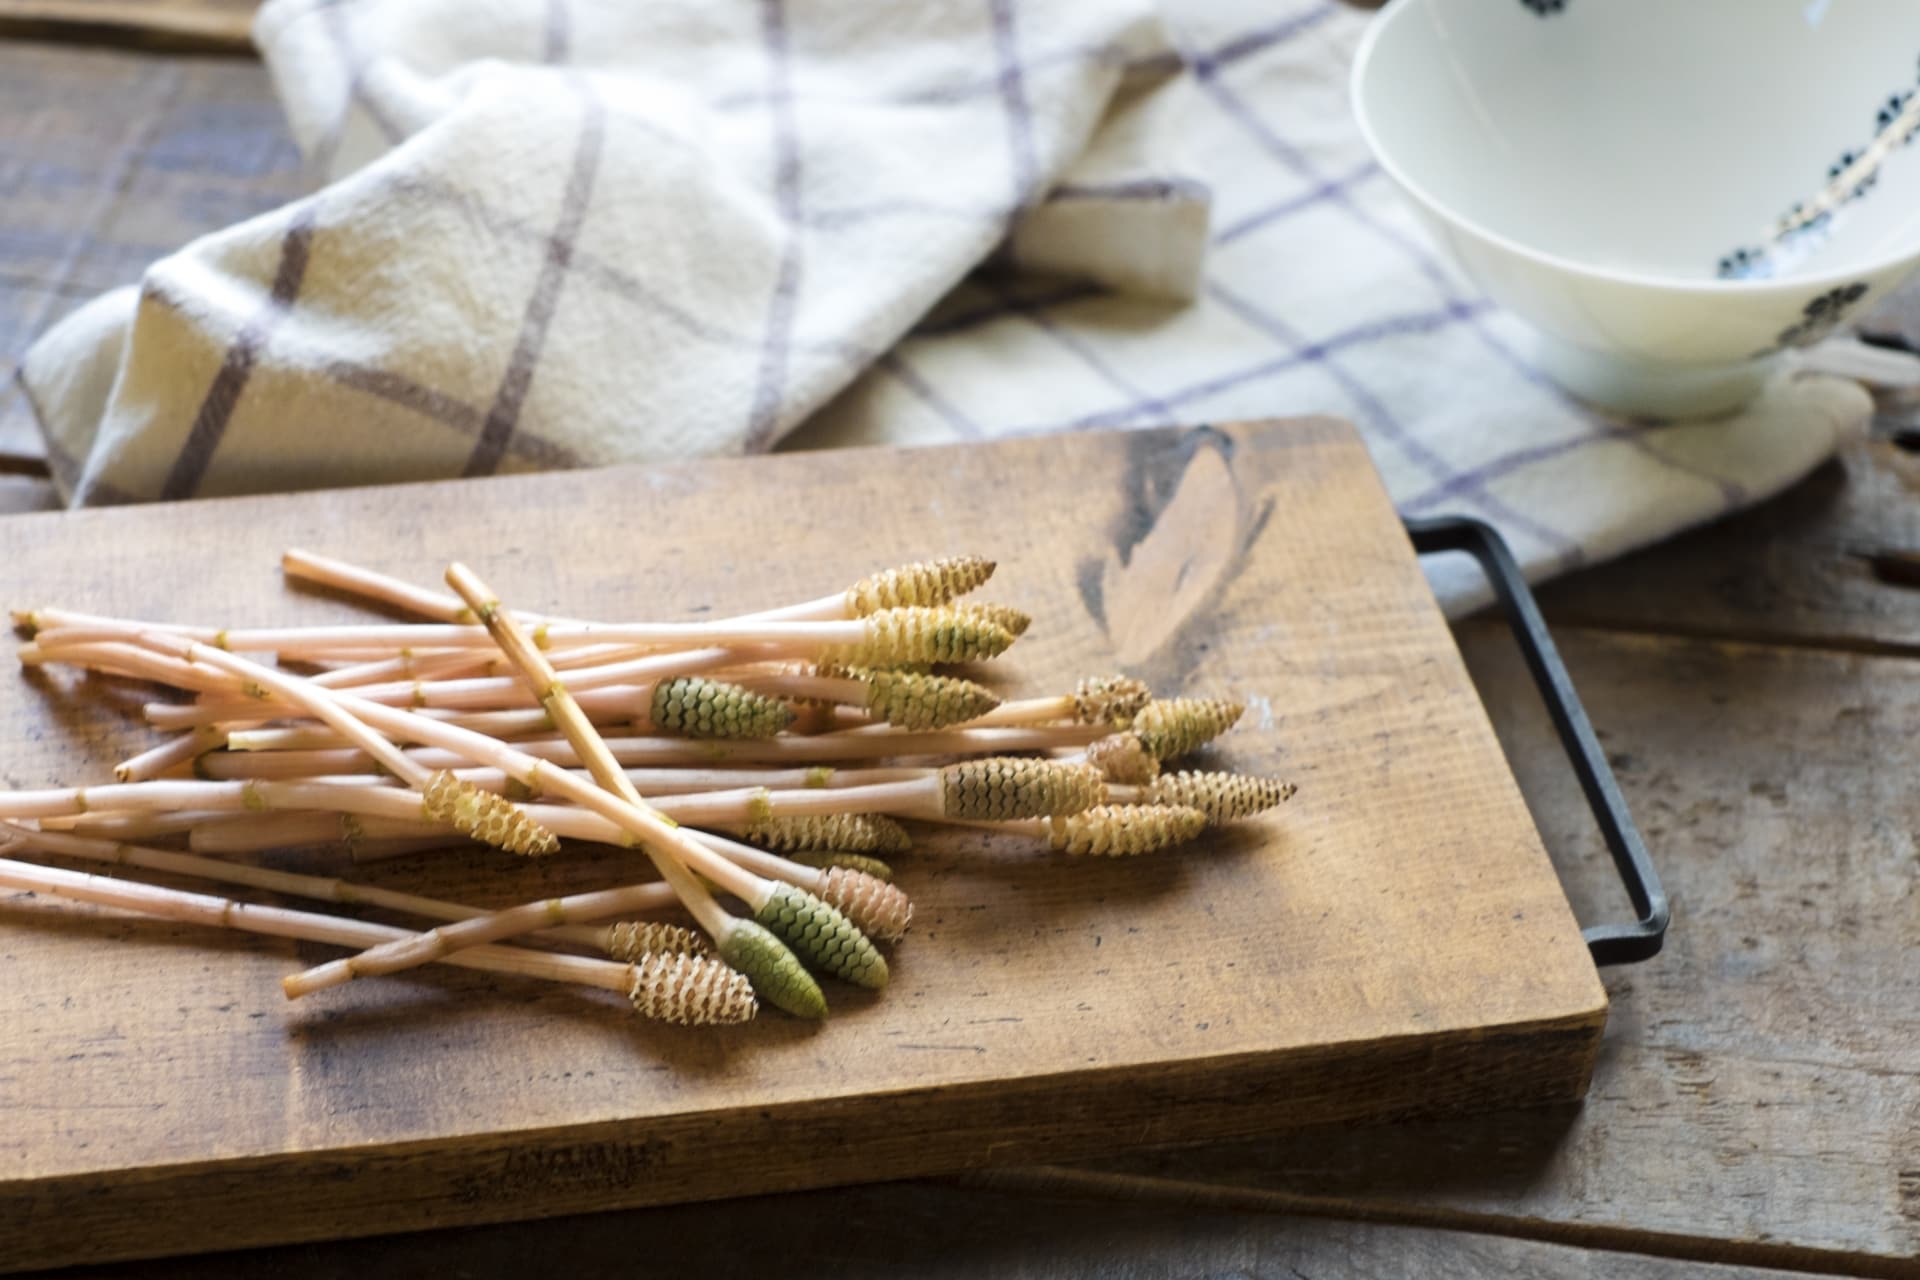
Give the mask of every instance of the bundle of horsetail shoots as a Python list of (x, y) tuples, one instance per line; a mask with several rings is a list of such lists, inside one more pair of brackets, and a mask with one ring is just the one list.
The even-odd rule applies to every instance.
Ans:
[[(993, 615), (961, 604), (933, 607), (907, 606), (840, 621), (753, 621), (545, 626), (528, 646), (540, 652), (590, 646), (672, 653), (717, 648), (756, 650), (761, 658), (793, 656), (868, 665), (965, 662), (999, 655), (1016, 639)], [(166, 633), (231, 652), (275, 652), (283, 661), (381, 660), (417, 650), (492, 652), (497, 643), (486, 627), (461, 624), (376, 624), (297, 627), (218, 629), (168, 627)], [(67, 632), (72, 640), (113, 638), (111, 622), (70, 624), (40, 629), (34, 641), (42, 644), (49, 635)]]
[[(335, 878), (300, 874), (115, 841), (94, 839), (0, 822), (0, 839), (10, 839), (21, 849), (99, 863), (139, 868), (167, 874), (208, 879), (340, 904), (369, 906), (438, 920), (457, 921), (487, 914), (485, 909)], [(699, 933), (671, 923), (624, 921), (598, 928), (579, 924), (551, 925), (528, 936), (534, 939), (601, 950), (613, 959), (631, 962), (646, 954), (673, 953), (710, 957), (712, 951)], [(665, 889), (665, 885), (649, 884), (647, 890)]]
[[(756, 1009), (752, 991), (738, 974), (701, 956), (673, 952), (649, 953), (628, 964), (508, 947), (478, 947), (444, 956), (446, 963), (490, 971), (612, 989), (626, 995), (643, 1016), (686, 1024), (738, 1023), (751, 1019)], [(362, 948), (407, 936), (404, 930), (362, 920), (284, 909), (0, 858), (0, 887), (73, 899), (170, 920)], [(15, 842), (0, 844), (0, 851), (14, 852)]]
[[(825, 1001), (813, 979), (765, 928), (730, 917), (680, 860), (685, 857), (717, 884), (763, 910), (783, 887), (743, 870), (704, 849), (669, 821), (560, 769), (546, 771), (553, 784), (572, 799), (610, 818), (622, 829), (622, 843), (639, 843), (694, 918), (713, 935), (722, 957), (745, 972), (763, 998), (799, 1016), (824, 1017)], [(502, 769), (530, 786), (541, 763), (492, 739), (337, 691), (331, 695), (347, 711), (396, 736), (428, 741)], [(865, 954), (829, 949), (815, 957), (840, 968), (845, 976), (883, 981), (885, 969), (868, 946)], [(339, 788), (324, 784), (275, 784), (299, 789), (309, 803), (345, 803), (326, 793), (353, 789), (369, 804), (377, 800), (378, 788)], [(133, 662), (152, 675), (187, 663), (147, 654), (143, 660), (115, 651), (104, 656), (120, 663)], [(138, 638), (148, 643), (206, 651), (192, 642), (141, 631)], [(172, 670), (172, 683), (202, 688), (203, 678), (189, 668), (185, 674)], [(405, 958), (419, 964), (435, 957), (430, 942), (408, 952)], [(261, 805), (273, 803), (266, 784), (255, 783), (250, 794)], [(349, 963), (336, 971), (343, 980), (357, 975)], [(55, 632), (41, 633), (43, 645), (55, 639)], [(797, 917), (776, 912), (773, 918), (783, 922)], [(461, 931), (461, 940), (470, 939), (478, 929)], [(257, 691), (271, 698), (274, 690), (262, 686)], [(141, 784), (149, 789), (169, 784)], [(90, 650), (83, 642), (73, 649)], [(77, 802), (86, 808), (84, 793)]]
[[(481, 620), (487, 633), (514, 664), (588, 766), (594, 782), (626, 812), (660, 826), (642, 846), (696, 920), (713, 939), (717, 953), (746, 974), (758, 994), (790, 1012), (807, 1016), (825, 1016), (825, 998), (785, 943), (802, 948), (818, 965), (857, 985), (879, 988), (888, 980), (887, 964), (864, 934), (831, 905), (792, 885), (757, 875), (714, 854), (646, 804), (608, 753), (598, 732), (578, 708), (565, 684), (492, 590), (461, 564), (448, 567), (446, 580)], [(511, 935), (500, 915), (435, 931), (416, 950), (429, 956), (448, 947), (455, 930), (476, 944)], [(728, 915), (691, 873), (694, 866), (753, 909), (752, 920)], [(551, 770), (560, 790), (576, 775)], [(407, 943), (388, 946), (395, 955)], [(643, 833), (628, 823), (631, 835)]]
[[(446, 824), (435, 820), (406, 789), (352, 780), (285, 783), (218, 783), (162, 779), (152, 783), (0, 793), (0, 820), (39, 819), (45, 831), (65, 830), (80, 836), (110, 836), (116, 840), (161, 838), (187, 831), (195, 852), (229, 854), (323, 843), (350, 832), (353, 839), (403, 840), (417, 847), (439, 835), (444, 848)], [(750, 874), (815, 895), (850, 918), (861, 929), (891, 942), (904, 934), (912, 908), (901, 891), (854, 866), (819, 868), (793, 862), (712, 833), (688, 829), (686, 835)], [(626, 844), (627, 827), (590, 811), (567, 805), (523, 808), (521, 820), (549, 833), (534, 811), (550, 816), (567, 836), (597, 843)], [(672, 906), (676, 900), (668, 885), (656, 884), (635, 889), (621, 909), (640, 911)], [(176, 824), (168, 806), (190, 805), (187, 825)], [(89, 798), (112, 807), (88, 823)], [(221, 822), (222, 815), (238, 816), (240, 825)]]
[[(619, 684), (584, 690), (575, 699), (594, 725), (628, 724), (636, 733), (649, 730), (694, 738), (742, 739), (771, 737), (792, 726), (796, 716), (791, 701), (827, 701), (857, 706), (885, 723), (913, 730), (931, 730), (978, 719), (1000, 705), (993, 693), (973, 681), (949, 676), (886, 669), (830, 668), (832, 675), (790, 671), (729, 674), (729, 678), (681, 676), (643, 684)], [(491, 709), (451, 710), (435, 706), (438, 692), (423, 684), (410, 700), (415, 709), (431, 709), (447, 721), (503, 738), (555, 732), (550, 714), (539, 705), (523, 705), (531, 695), (501, 691), (499, 701), (514, 704)], [(237, 729), (226, 735), (225, 746), (238, 751), (322, 749), (346, 745), (345, 737), (323, 725)], [(211, 721), (226, 713), (219, 706), (182, 708), (155, 703), (149, 715), (159, 726), (180, 727), (189, 719)], [(376, 693), (376, 700), (393, 701), (393, 695)]]
[[(427, 623), (307, 628), (206, 628), (135, 622), (44, 607), (14, 615), (32, 635), (22, 661), (69, 663), (193, 691), (194, 704), (151, 704), (148, 720), (179, 735), (122, 763), (108, 786), (0, 794), (0, 818), (40, 823), (0, 830), (10, 847), (420, 914), (448, 923), (422, 934), (360, 932), (361, 953), (287, 979), (289, 996), (421, 963), (518, 954), (513, 939), (592, 945), (624, 958), (665, 923), (584, 925), (613, 914), (684, 909), (712, 941), (719, 957), (705, 960), (790, 1012), (821, 1017), (826, 1000), (789, 945), (819, 969), (867, 986), (884, 985), (887, 965), (865, 935), (892, 942), (904, 933), (912, 908), (871, 852), (903, 852), (909, 839), (892, 817), (984, 827), (1080, 855), (1148, 853), (1285, 800), (1292, 788), (1230, 774), (1160, 773), (1160, 761), (1187, 753), (1232, 725), (1240, 706), (1204, 698), (1154, 701), (1144, 684), (1124, 676), (1088, 677), (1073, 693), (1004, 703), (981, 684), (927, 668), (998, 656), (1030, 623), (1018, 609), (954, 600), (984, 582), (993, 564), (970, 556), (889, 570), (826, 598), (711, 623), (614, 625), (506, 610), (469, 570), (450, 568), (451, 596), (307, 552), (287, 553), (287, 576), (421, 616)], [(358, 862), (445, 845), (448, 834), (482, 838), (527, 856), (548, 856), (564, 839), (641, 849), (663, 878), (494, 911), (124, 843), (185, 837), (199, 854), (344, 842)], [(628, 991), (642, 1012), (680, 1009), (628, 974)], [(714, 890), (745, 903), (751, 919), (729, 915)], [(303, 665), (299, 676), (236, 651)], [(346, 921), (320, 925), (344, 943)], [(667, 986), (691, 991), (678, 968)]]
[[(1112, 733), (1105, 725), (1052, 724), (1001, 728), (956, 727), (931, 731), (897, 731), (883, 726), (812, 735), (783, 735), (761, 740), (690, 741), (670, 736), (617, 736), (604, 739), (616, 762), (626, 767), (829, 764), (906, 757), (951, 757), (1087, 747)], [(201, 772), (210, 777), (280, 776), (379, 772), (372, 756), (352, 746), (318, 750), (218, 753), (202, 758)], [(562, 735), (515, 739), (514, 746), (547, 762), (569, 768), (581, 766), (581, 755)], [(459, 753), (430, 748), (408, 753), (426, 767), (459, 767)], [(259, 760), (278, 757), (278, 764), (261, 764)]]

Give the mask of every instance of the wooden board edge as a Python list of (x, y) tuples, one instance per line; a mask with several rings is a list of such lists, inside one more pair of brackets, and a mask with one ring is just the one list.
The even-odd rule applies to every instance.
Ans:
[[(1506, 637), (1506, 643), (1519, 648), (1505, 617), (1482, 610), (1456, 623), (1446, 617), (1437, 597), (1430, 596), (1427, 603), (1439, 625), (1445, 630), (1459, 679), (1475, 692), (1468, 714), (1486, 740), (1492, 742), (1504, 766), (1513, 804), (1523, 813), (1548, 872), (1561, 887), (1564, 905), (1577, 933), (1581, 927), (1570, 902), (1565, 901), (1565, 882), (1541, 831), (1539, 822), (1522, 790), (1488, 708), (1462, 648), (1457, 626), (1486, 626)], [(1597, 965), (1589, 964), (1586, 969), (1591, 1013), (1597, 1017), (1603, 1029), (1612, 1003)], [(1403, 530), (1401, 540), (1409, 555), (1419, 564), (1420, 558), (1410, 535)], [(1376, 469), (1374, 474), (1382, 495), (1390, 502), (1383, 479)], [(1562, 746), (1561, 759), (1569, 771), (1573, 767)], [(1535, 682), (1535, 693), (1544, 701), (1546, 692)]]
[[(1361, 435), (1351, 422), (1328, 413), (1123, 430), (1111, 429), (927, 445), (866, 444), (828, 450), (793, 450), (743, 455), (717, 455), (618, 463), (597, 467), (526, 472), (478, 477), (393, 481), (323, 488), (206, 496), (172, 501), (157, 500), (21, 513), (7, 526), (10, 531), (39, 531), (40, 522), (61, 522), (68, 527), (97, 521), (109, 526), (128, 519), (151, 519), (158, 511), (183, 518), (212, 506), (250, 506), (313, 502), (326, 504), (329, 510), (353, 504), (403, 501), (407, 493), (455, 485), (480, 496), (492, 487), (525, 485), (562, 487), (586, 477), (670, 476), (681, 471), (819, 465), (826, 461), (854, 463), (873, 455), (936, 455), (944, 453), (1041, 449), (1067, 441), (1083, 443), (1107, 436), (1125, 440), (1130, 448), (1168, 447), (1197, 432), (1213, 432), (1233, 439), (1250, 430), (1269, 434), (1268, 446), (1277, 440), (1284, 445), (1331, 445), (1351, 448), (1374, 468)], [(266, 554), (277, 557), (280, 548), (271, 548)]]
[[(1491, 744), (1503, 765), (1511, 804), (1524, 816), (1545, 869), (1562, 889), (1562, 902), (1577, 942), (1581, 927), (1564, 895), (1565, 886), (1532, 810), (1520, 788), (1485, 701), (1481, 698), (1459, 637), (1436, 596), (1429, 590), (1421, 601), (1428, 622), (1443, 634), (1455, 668), (1453, 676), (1475, 693), (1468, 713), (1480, 735)], [(1399, 532), (1395, 540), (1417, 567), (1422, 560), (1394, 505), (1384, 477), (1369, 455), (1365, 473), (1371, 480), (1375, 498)], [(1610, 999), (1597, 966), (1588, 963), (1584, 969), (1586, 990), (1584, 1011), (1603, 1029), (1610, 1010)], [(1351, 423), (1335, 417), (1319, 415), (1302, 418), (1266, 421), (1307, 424), (1324, 429), (1330, 427), (1348, 436), (1365, 454), (1365, 442)], [(1505, 618), (1495, 618), (1488, 623), (1506, 629)], [(1247, 427), (1265, 423), (1233, 424)]]
[(245, 58), (258, 56), (251, 39), (253, 13), (137, 2), (101, 3), (73, 3), (69, 0), (12, 0), (0, 9), (0, 38), (80, 44), (92, 48), (116, 48), (176, 54)]
[[(0, 1186), (0, 1272), (538, 1218), (1115, 1155), (1120, 1149), (1189, 1146), (1314, 1125), (1383, 1122), (1574, 1102), (1585, 1096), (1605, 1020), (1591, 1012), (1471, 1031), (1306, 1049), (1277, 1055), (1237, 1055), (1167, 1068), (1092, 1071), (653, 1121), (617, 1121), (462, 1141), (309, 1152), (104, 1173)], [(1351, 1096), (1357, 1073), (1377, 1086), (1370, 1099)], [(772, 1162), (766, 1152), (796, 1153)]]

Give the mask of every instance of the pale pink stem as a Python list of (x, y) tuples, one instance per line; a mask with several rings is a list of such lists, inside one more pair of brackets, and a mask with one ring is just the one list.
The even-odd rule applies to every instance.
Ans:
[(152, 634), (143, 637), (144, 642), (175, 653), (192, 664), (210, 666), (268, 691), (279, 700), (302, 709), (348, 739), (357, 748), (368, 753), (378, 764), (417, 790), (425, 790), (434, 775), (341, 706), (338, 694), (230, 653), (176, 637)]
[(96, 810), (114, 813), (127, 811), (162, 812), (191, 809), (234, 811), (273, 809), (330, 811), (393, 817), (422, 817), (421, 801), (417, 793), (404, 788), (357, 780), (291, 782), (264, 780), (230, 781), (160, 780), (82, 788), (0, 791), (0, 819), (24, 819), (84, 814)]
[(541, 900), (478, 915), (378, 945), (353, 956), (316, 966), (281, 980), (284, 992), (290, 1000), (363, 977), (386, 975), (429, 963), (474, 947), (559, 926), (582, 923), (659, 908), (661, 890), (672, 899), (675, 892), (664, 882), (601, 890)]
[(156, 777), (175, 767), (186, 764), (199, 755), (219, 747), (225, 741), (225, 734), (210, 726), (189, 731), (120, 763), (114, 770), (115, 779), (122, 782), (136, 782)]
[[(417, 624), (347, 624), (302, 627), (209, 629), (181, 628), (175, 634), (232, 651), (272, 651), (284, 658), (382, 658), (396, 651), (481, 649), (490, 653), (498, 647), (485, 627), (421, 622)], [(870, 633), (870, 623), (859, 619), (839, 621), (771, 621), (628, 624), (597, 626), (557, 626), (537, 628), (533, 640), (543, 650), (593, 645), (644, 646), (677, 651), (705, 647), (775, 646), (798, 653), (865, 642)], [(70, 642), (96, 642), (151, 630), (141, 623), (111, 622), (58, 628), (36, 635), (38, 643), (51, 633), (71, 632)]]
[[(398, 578), (345, 561), (300, 549), (290, 549), (283, 553), (281, 567), (285, 576), (378, 602), (402, 611), (448, 623), (472, 623), (477, 621), (469, 608), (453, 595), (417, 586)], [(544, 615), (523, 612), (519, 615), (532, 625), (551, 620)]]
[[(517, 675), (435, 681), (401, 682), (368, 686), (355, 692), (370, 700), (409, 708), (490, 709), (536, 706), (539, 702)], [(630, 685), (701, 673), (758, 657), (757, 649), (710, 648), (679, 653), (657, 654), (568, 671), (567, 686), (576, 693), (616, 685)]]
[[(408, 818), (307, 811), (257, 813), (223, 813), (192, 824), (189, 846), (196, 853), (225, 855), (252, 853), (279, 848), (345, 844), (356, 855), (368, 844), (425, 847), (428, 840), (437, 848), (472, 847), (465, 837), (417, 816)], [(410, 847), (387, 856), (414, 851)]]
[[(1014, 753), (1086, 746), (1111, 732), (1107, 727), (1072, 724), (975, 730), (970, 728), (912, 732), (896, 730), (874, 735), (845, 733), (748, 740), (692, 740), (675, 737), (608, 737), (605, 741), (619, 764), (631, 767), (712, 766), (719, 763), (773, 765), (823, 763), (891, 758)], [(282, 757), (277, 767), (298, 775), (345, 774), (366, 770), (373, 762), (363, 753), (349, 749), (235, 754)], [(579, 756), (563, 738), (521, 740), (511, 745), (522, 755), (569, 767), (579, 766)], [(427, 768), (459, 768), (472, 761), (469, 755), (430, 747), (408, 753)], [(246, 769), (239, 759), (214, 755), (203, 758), (205, 768)]]
[[(0, 859), (0, 887), (51, 895), (180, 922), (313, 941), (351, 948), (366, 948), (414, 936), (405, 929), (315, 913), (252, 904), (131, 881)], [(601, 987), (626, 993), (633, 989), (636, 974), (632, 965), (512, 947), (480, 947), (446, 955), (440, 962), (476, 969)]]
[(23, 646), (20, 656), (23, 665), (63, 664), (88, 668), (112, 675), (156, 681), (189, 690), (238, 691), (233, 681), (211, 681), (206, 673), (196, 673), (187, 664), (146, 651), (124, 640), (98, 640), (79, 636), (67, 629), (42, 633), (31, 646)]
[(212, 810), (150, 811), (131, 810), (100, 812), (61, 816), (42, 816), (36, 820), (40, 829), (69, 832), (86, 837), (136, 841), (163, 838), (185, 833), (209, 821), (230, 820), (235, 816), (230, 811)]
[[(271, 810), (290, 811), (278, 825), (256, 824), (254, 833), (284, 836), (266, 845), (195, 842), (199, 852), (230, 852), (281, 845), (329, 842), (344, 838), (337, 818), (323, 815), (347, 814), (419, 824), (381, 827), (380, 834), (423, 835), (440, 828), (422, 815), (412, 793), (393, 786), (359, 785), (342, 779), (301, 783), (267, 781), (180, 783), (195, 790), (154, 797), (156, 805), (175, 799), (207, 811)], [(942, 814), (940, 779), (932, 775), (912, 781), (828, 790), (767, 791), (759, 789), (648, 797), (652, 810), (680, 825), (741, 826), (766, 819), (857, 813), (884, 813), (932, 820)], [(627, 825), (602, 813), (576, 805), (525, 803), (519, 806), (526, 816), (561, 838), (622, 845)], [(24, 811), (0, 817), (39, 817), (33, 802), (61, 813), (75, 810), (57, 808), (59, 793), (14, 793), (30, 797), (18, 805)], [(502, 790), (507, 776), (499, 770), (459, 770), (458, 776), (486, 790)], [(545, 769), (538, 776), (544, 784), (575, 776), (559, 769)], [(128, 795), (115, 794), (123, 809), (138, 807)], [(744, 898), (735, 883), (726, 888)], [(321, 811), (308, 816), (299, 810)], [(90, 795), (113, 788), (97, 788)]]
[[(1005, 702), (982, 716), (967, 722), (970, 727), (996, 727), (1033, 725), (1076, 720), (1080, 711), (1076, 699), (1070, 696), (1053, 696)], [(1107, 732), (1114, 732), (1109, 726)]]
[[(486, 915), (488, 909), (327, 877), (313, 876), (217, 860), (108, 840), (92, 839), (15, 827), (11, 831), (18, 843), (42, 852), (234, 884), (347, 905), (368, 906), (441, 920), (456, 921)], [(603, 933), (576, 926), (536, 931), (530, 937), (604, 949)], [(676, 905), (670, 888), (663, 883), (649, 884), (656, 909)], [(647, 908), (632, 905), (627, 910), (639, 911)]]
[[(399, 609), (449, 623), (474, 622), (472, 610), (455, 595), (418, 586), (395, 577), (320, 554), (294, 549), (283, 554), (282, 570), (288, 576), (382, 602)], [(765, 620), (835, 620), (847, 617), (845, 593), (836, 593), (819, 599), (740, 617)], [(513, 615), (531, 625), (562, 620), (517, 609)]]
[[(348, 744), (339, 733), (321, 726), (297, 725), (229, 733), (225, 745), (232, 751), (245, 752), (326, 749)], [(435, 716), (445, 722), (502, 739), (556, 731), (550, 715), (541, 707), (533, 706), (487, 711), (452, 713)], [(596, 724), (624, 724), (648, 713), (653, 686), (613, 686), (583, 694), (579, 701), (583, 709)]]
[(485, 669), (492, 659), (484, 655), (465, 650), (452, 653), (413, 653), (385, 659), (340, 667), (312, 677), (315, 683), (329, 688), (346, 688), (401, 679), (416, 680), (451, 677)]

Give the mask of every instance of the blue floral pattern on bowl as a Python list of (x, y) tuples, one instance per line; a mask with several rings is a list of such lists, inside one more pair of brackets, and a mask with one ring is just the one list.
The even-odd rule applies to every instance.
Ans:
[[(1782, 258), (1790, 262), (1803, 258), (1820, 244), (1832, 228), (1833, 209), (1822, 209), (1810, 218), (1803, 217), (1803, 206), (1797, 202), (1780, 218), (1780, 229), (1771, 245), (1741, 246), (1719, 257), (1714, 275), (1723, 279), (1756, 280), (1774, 277), (1783, 269)], [(1908, 146), (1920, 132), (1920, 116), (1907, 116), (1916, 91), (1908, 87), (1885, 96), (1876, 112), (1873, 134), (1865, 148), (1844, 150), (1826, 171), (1827, 182), (1835, 182), (1877, 144)], [(1839, 195), (1839, 204), (1851, 203), (1867, 194), (1878, 182), (1878, 171), (1870, 170)], [(1889, 138), (1889, 130), (1902, 130), (1898, 138)]]
[(1807, 302), (1799, 319), (1779, 334), (1777, 341), (1780, 347), (1810, 345), (1828, 336), (1858, 301), (1868, 292), (1869, 286), (1864, 282), (1856, 282), (1827, 291)]

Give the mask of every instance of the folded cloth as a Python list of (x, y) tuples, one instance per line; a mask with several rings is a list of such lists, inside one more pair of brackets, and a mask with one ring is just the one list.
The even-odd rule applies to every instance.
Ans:
[[(806, 418), (793, 445), (937, 441), (1329, 411), (1357, 421), (1403, 512), (1476, 514), (1501, 528), (1532, 577), (1591, 563), (1771, 495), (1816, 465), (1869, 417), (1870, 401), (1854, 383), (1788, 372), (1744, 413), (1709, 423), (1615, 421), (1567, 399), (1531, 364), (1522, 325), (1496, 309), (1431, 248), (1352, 127), (1344, 80), (1365, 16), (1328, 0), (1189, 0), (1156, 17), (1133, 4), (993, 0), (870, 8), (842, 0), (643, 3), (600, 0), (269, 0), (256, 28), (299, 142), (330, 183), (309, 199), (199, 241), (66, 320), (29, 352), (23, 372), (75, 503), (479, 473), (766, 448)], [(1454, 608), (1473, 600), (1470, 572), (1441, 568), (1438, 587)]]
[[(1468, 514), (1497, 526), (1532, 580), (1598, 562), (1761, 500), (1797, 481), (1869, 422), (1872, 401), (1856, 382), (1787, 370), (1745, 412), (1713, 421), (1662, 423), (1614, 419), (1570, 399), (1531, 362), (1525, 324), (1495, 307), (1434, 248), (1359, 136), (1348, 105), (1347, 74), (1369, 15), (1328, 0), (1267, 4), (1238, 0), (1188, 0), (1166, 6), (1173, 38), (1190, 67), (1195, 91), (1182, 119), (1190, 165), (1214, 193), (1212, 243), (1197, 304), (1179, 309), (1078, 284), (970, 280), (848, 392), (794, 435), (793, 446), (939, 442), (1096, 427), (1129, 428), (1328, 411), (1357, 423), (1403, 515)], [(1488, 598), (1474, 565), (1449, 555), (1428, 566), (1448, 612), (1464, 612)]]
[(254, 27), (301, 147), (328, 182), (311, 197), (203, 238), (151, 267), (137, 287), (95, 301), (41, 339), (23, 366), (54, 455), (83, 460), (67, 481), (76, 504), (170, 498), (607, 463), (766, 448), (865, 369), (964, 276), (997, 250), (1016, 269), (1066, 271), (1134, 292), (1192, 295), (1206, 242), (1208, 193), (1161, 156), (1179, 67), (1148, 0), (987, 0), (876, 10), (852, 0), (653, 0), (271, 0)]

